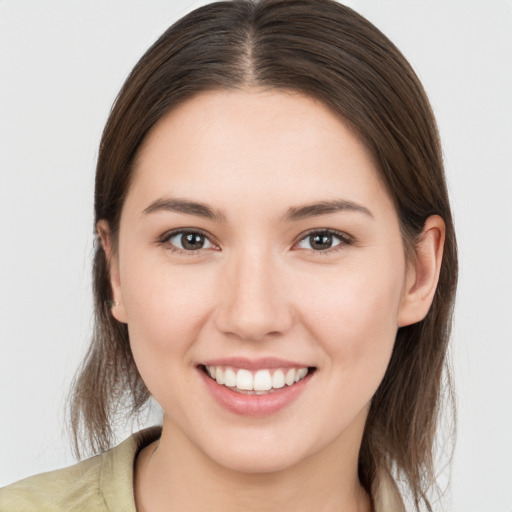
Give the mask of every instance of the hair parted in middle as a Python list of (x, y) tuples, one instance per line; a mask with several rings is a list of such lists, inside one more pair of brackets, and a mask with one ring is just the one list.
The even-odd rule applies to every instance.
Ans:
[[(443, 396), (452, 397), (446, 357), (457, 277), (457, 250), (436, 124), (427, 97), (414, 71), (396, 47), (375, 26), (349, 8), (331, 0), (227, 0), (200, 7), (171, 26), (142, 57), (128, 77), (115, 102), (102, 137), (97, 166), (95, 196), (95, 222), (107, 220), (115, 253), (121, 212), (129, 188), (138, 151), (147, 134), (163, 116), (179, 104), (204, 91), (238, 89), (256, 87), (298, 92), (320, 101), (349, 126), (371, 152), (381, 180), (394, 203), (398, 215), (406, 254), (410, 257), (428, 216), (439, 214), (446, 224), (446, 239), (439, 283), (430, 312), (422, 322), (399, 329), (388, 370), (371, 403), (360, 453), (359, 480), (368, 491), (380, 468), (394, 470), (404, 477), (411, 490), (417, 508), (422, 500), (430, 510), (426, 492), (435, 481), (433, 465), (433, 444), (440, 407), (444, 406)], [(114, 434), (113, 423), (119, 413), (137, 414), (150, 397), (134, 363), (126, 324), (117, 323), (109, 311), (112, 298), (109, 277), (109, 263), (97, 238), (93, 270), (95, 309), (95, 327), (91, 344), (70, 395), (70, 412), (76, 450), (82, 438), (94, 453), (110, 448)]]

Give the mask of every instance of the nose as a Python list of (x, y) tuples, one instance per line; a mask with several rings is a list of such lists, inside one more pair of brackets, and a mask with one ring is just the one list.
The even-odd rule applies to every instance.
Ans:
[(247, 251), (231, 258), (226, 264), (219, 285), (218, 305), (216, 315), (216, 328), (226, 335), (235, 336), (243, 340), (258, 341), (268, 338), (272, 338), (289, 330), (294, 322), (286, 287), (286, 281), (277, 263), (270, 255)]

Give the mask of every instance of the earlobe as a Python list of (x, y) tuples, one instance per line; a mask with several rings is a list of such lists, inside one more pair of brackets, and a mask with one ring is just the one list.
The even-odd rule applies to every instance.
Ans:
[(445, 224), (442, 218), (436, 214), (427, 219), (422, 232), (416, 245), (413, 260), (409, 262), (405, 283), (404, 293), (398, 317), (398, 326), (401, 327), (415, 323), (424, 319), (430, 309), (438, 283), (443, 254), (445, 235)]
[(107, 260), (109, 271), (109, 277), (112, 293), (111, 312), (113, 317), (120, 322), (126, 323), (126, 314), (123, 299), (122, 290), (119, 272), (119, 263), (118, 258), (114, 251), (110, 229), (108, 222), (105, 220), (100, 220), (97, 225), (97, 232), (100, 238), (101, 244)]

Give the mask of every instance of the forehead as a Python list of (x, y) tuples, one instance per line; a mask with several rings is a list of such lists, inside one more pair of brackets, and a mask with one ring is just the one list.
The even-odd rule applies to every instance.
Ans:
[(349, 199), (360, 202), (375, 201), (377, 196), (387, 195), (379, 180), (378, 173), (368, 149), (346, 124), (319, 101), (295, 92), (259, 89), (213, 91), (202, 93), (184, 102), (165, 115), (154, 127), (144, 141), (138, 153), (130, 193), (150, 200), (150, 196), (166, 193), (185, 197), (193, 194), (195, 198), (203, 200), (226, 200), (243, 194), (247, 199), (256, 198), (279, 199), (294, 202), (330, 199), (350, 195)]

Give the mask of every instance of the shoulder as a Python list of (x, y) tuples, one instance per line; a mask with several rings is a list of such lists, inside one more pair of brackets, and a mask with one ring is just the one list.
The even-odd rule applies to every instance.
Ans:
[(160, 436), (160, 428), (150, 428), (135, 434), (116, 447), (105, 453), (80, 462), (70, 467), (33, 476), (0, 489), (0, 512), (37, 512), (85, 511), (92, 510), (99, 512), (135, 512), (133, 492), (133, 465), (138, 452), (146, 445)]
[(88, 506), (99, 511), (104, 509), (99, 490), (99, 477), (101, 470), (102, 456), (97, 456), (67, 468), (41, 474), (22, 480), (0, 490), (0, 512), (17, 510), (25, 512), (36, 511), (81, 510)]

